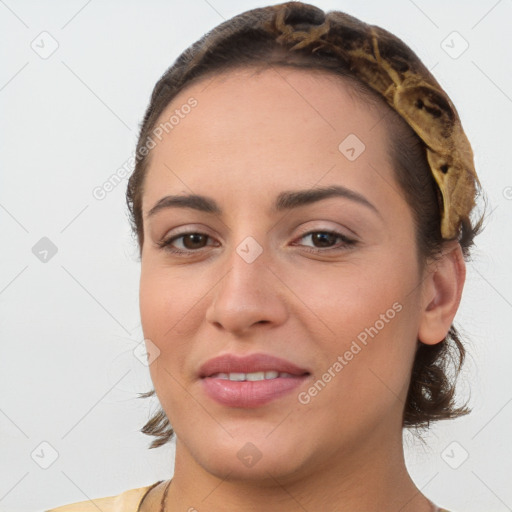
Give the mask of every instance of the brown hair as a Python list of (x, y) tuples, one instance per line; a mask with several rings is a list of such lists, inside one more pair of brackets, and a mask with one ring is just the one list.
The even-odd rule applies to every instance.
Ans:
[[(424, 142), (394, 109), (389, 107), (380, 95), (355, 72), (350, 60), (343, 58), (343, 54), (328, 50), (333, 47), (340, 49), (366, 44), (370, 27), (378, 29), (385, 37), (387, 45), (381, 52), (385, 51), (402, 66), (412, 62), (437, 85), (435, 80), (411, 49), (399, 38), (379, 27), (370, 26), (353, 17), (338, 11), (325, 12), (314, 6), (295, 1), (282, 4), (250, 10), (238, 15), (214, 28), (182, 53), (156, 84), (142, 123), (137, 145), (135, 170), (129, 179), (126, 196), (133, 233), (137, 237), (140, 255), (144, 241), (142, 217), (142, 201), (144, 181), (151, 153), (144, 149), (164, 109), (179, 92), (197, 80), (234, 68), (288, 66), (324, 72), (342, 78), (349, 90), (364, 101), (380, 105), (389, 140), (389, 156), (394, 168), (396, 179), (413, 213), (415, 223), (417, 254), (421, 269), (427, 260), (437, 257), (442, 249), (444, 241), (440, 231), (442, 198), (427, 160)], [(412, 370), (410, 383), (403, 416), (403, 427), (428, 427), (431, 421), (458, 417), (471, 412), (466, 403), (458, 408), (455, 404), (455, 382), (465, 358), (465, 350), (457, 330), (452, 324), (445, 339), (434, 345), (419, 343)], [(161, 446), (171, 439), (174, 432), (162, 407), (140, 431), (155, 437), (149, 448)], [(483, 215), (474, 226), (468, 215), (461, 219), (457, 237), (466, 261), (474, 238), (482, 229)], [(286, 38), (276, 28), (277, 17), (286, 25)], [(155, 390), (140, 394), (141, 399), (155, 395)], [(448, 375), (451, 363), (454, 368), (453, 376)]]

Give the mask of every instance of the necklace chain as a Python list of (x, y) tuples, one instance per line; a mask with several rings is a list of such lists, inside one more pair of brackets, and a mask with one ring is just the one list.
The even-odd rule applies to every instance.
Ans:
[[(161, 501), (160, 512), (165, 512), (166, 504), (166, 500), (169, 488), (172, 481), (172, 477), (164, 490)], [(430, 502), (432, 504), (432, 508), (433, 512), (439, 512), (440, 510), (434, 503)]]
[(161, 512), (165, 512), (166, 501), (167, 495), (172, 479), (171, 479), (167, 485), (162, 496), (160, 511)]

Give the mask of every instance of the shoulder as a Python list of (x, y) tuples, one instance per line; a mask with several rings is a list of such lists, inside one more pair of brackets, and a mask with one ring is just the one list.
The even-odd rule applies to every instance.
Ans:
[(148, 492), (154, 487), (161, 483), (161, 480), (156, 483), (146, 486), (127, 490), (117, 495), (82, 501), (61, 506), (44, 511), (47, 512), (98, 512), (99, 509), (103, 512), (137, 512), (140, 504)]

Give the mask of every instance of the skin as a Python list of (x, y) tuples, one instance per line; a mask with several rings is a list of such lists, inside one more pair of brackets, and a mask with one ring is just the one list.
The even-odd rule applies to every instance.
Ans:
[[(199, 104), (153, 148), (143, 193), (144, 241), (141, 260), (140, 307), (144, 336), (159, 348), (160, 355), (149, 367), (157, 395), (177, 435), (175, 470), (165, 510), (251, 511), (344, 510), (427, 512), (433, 507), (412, 481), (405, 466), (402, 442), (402, 415), (417, 343), (437, 344), (445, 337), (458, 308), (465, 279), (465, 265), (458, 242), (447, 244), (443, 258), (421, 269), (417, 261), (412, 214), (395, 179), (387, 151), (388, 140), (382, 110), (356, 99), (342, 80), (317, 72), (278, 67), (257, 72), (253, 69), (231, 70), (188, 86), (168, 106), (160, 119), (165, 120), (192, 96)], [(234, 409), (216, 403), (205, 395), (196, 371), (203, 362), (222, 353), (250, 354), (257, 352), (269, 353), (311, 370), (311, 377), (298, 390), (256, 409)], [(379, 213), (346, 198), (333, 197), (285, 212), (273, 213), (270, 208), (279, 192), (339, 184), (359, 193), (375, 206)], [(366, 327), (370, 327), (397, 302), (403, 307), (307, 405), (296, 398), (318, 380)], [(163, 209), (148, 218), (147, 212), (165, 195), (193, 193), (210, 196), (222, 207), (222, 215), (177, 208)], [(189, 251), (190, 257), (171, 254), (156, 243), (185, 231), (209, 235), (194, 244), (178, 238), (173, 247)], [(337, 148), (348, 134), (356, 134), (367, 149), (351, 162)], [(249, 264), (235, 250), (248, 235), (257, 240), (263, 252)], [(262, 458), (250, 468), (241, 463), (236, 453), (248, 442), (254, 443)], [(353, 247), (334, 237), (324, 246), (306, 232), (334, 230), (358, 242)], [(142, 511), (159, 511), (162, 484), (147, 495)]]

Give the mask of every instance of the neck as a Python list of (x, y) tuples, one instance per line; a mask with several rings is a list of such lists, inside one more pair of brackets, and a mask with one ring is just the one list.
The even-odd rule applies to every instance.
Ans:
[(357, 450), (332, 454), (327, 462), (325, 458), (316, 465), (314, 461), (292, 475), (278, 476), (268, 473), (268, 478), (255, 481), (238, 480), (230, 474), (223, 478), (210, 473), (197, 463), (178, 439), (176, 449), (175, 472), (168, 492), (166, 512), (172, 512), (180, 510), (219, 512), (229, 510), (236, 510), (240, 512), (263, 510), (267, 512), (296, 512), (300, 510), (346, 511), (363, 510), (370, 512), (433, 512), (433, 505), (417, 488), (408, 473), (405, 464), (401, 434), (398, 439), (391, 440), (374, 439)]

